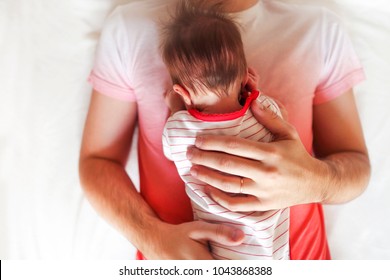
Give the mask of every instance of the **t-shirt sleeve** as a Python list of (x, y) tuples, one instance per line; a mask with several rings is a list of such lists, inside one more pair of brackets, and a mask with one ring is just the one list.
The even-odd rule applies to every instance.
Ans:
[(316, 89), (314, 100), (314, 105), (322, 104), (335, 98), (344, 93), (360, 82), (365, 79), (365, 76), (363, 68), (348, 36), (346, 32), (341, 25), (337, 16), (330, 12), (324, 11), (324, 23), (323, 34), (321, 42), (322, 65), (322, 71), (320, 75), (320, 81)]
[(120, 8), (118, 8), (106, 19), (97, 47), (93, 67), (88, 80), (92, 84), (93, 88), (102, 94), (124, 101), (135, 101), (135, 95), (130, 85), (127, 68), (126, 53), (128, 47), (127, 32), (122, 17)]

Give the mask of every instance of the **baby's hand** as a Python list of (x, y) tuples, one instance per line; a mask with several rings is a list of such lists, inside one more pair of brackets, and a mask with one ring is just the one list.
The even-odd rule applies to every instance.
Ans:
[(248, 67), (248, 80), (246, 86), (245, 84), (245, 89), (250, 92), (251, 92), (258, 89), (259, 76), (252, 67)]
[(176, 93), (173, 89), (170, 89), (166, 91), (165, 96), (164, 95), (166, 105), (167, 105), (171, 112), (171, 115), (179, 111), (184, 110), (186, 109), (185, 105), (180, 95)]

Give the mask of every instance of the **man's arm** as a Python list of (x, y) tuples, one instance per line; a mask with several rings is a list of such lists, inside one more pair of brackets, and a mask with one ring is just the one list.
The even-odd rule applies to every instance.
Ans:
[(232, 245), (239, 244), (243, 238), (242, 233), (232, 228), (200, 222), (194, 222), (178, 225), (172, 225), (162, 222), (139, 194), (125, 171), (125, 166), (131, 145), (133, 134), (137, 119), (137, 108), (136, 103), (118, 101), (94, 91), (92, 95), (90, 106), (85, 125), (80, 155), (79, 170), (81, 183), (87, 197), (93, 206), (102, 217), (115, 227), (136, 247), (143, 252), (146, 258), (151, 259), (212, 259), (205, 243), (206, 240), (213, 240), (222, 244)]
[[(370, 165), (359, 119), (351, 90), (331, 102), (315, 107), (314, 112), (314, 132), (316, 153), (319, 158), (312, 157), (305, 149), (295, 128), (269, 110), (252, 103), (252, 111), (257, 120), (270, 130), (275, 136), (275, 140), (270, 143), (255, 142), (235, 137), (223, 136), (206, 136), (198, 137), (195, 148), (189, 151), (188, 156), (195, 165), (191, 171), (192, 175), (214, 187), (210, 189), (210, 195), (220, 204), (233, 211), (245, 211), (277, 209), (295, 205), (315, 202), (326, 203), (341, 203), (349, 201), (360, 195), (367, 186), (370, 174)], [(249, 196), (230, 197), (224, 192), (237, 193), (241, 191)]]
[[(124, 168), (130, 148), (136, 121), (137, 110), (136, 103), (121, 102), (94, 91), (92, 94), (90, 106), (85, 125), (80, 155), (79, 170), (81, 183), (88, 199), (101, 216), (122, 232), (126, 238), (139, 248), (143, 248), (143, 244), (148, 242), (141, 242), (140, 237), (147, 238), (146, 230), (156, 219), (155, 215), (138, 193)], [(136, 225), (139, 230), (134, 230), (132, 225)]]
[(365, 189), (368, 184), (370, 173), (370, 163), (362, 129), (352, 89), (334, 100), (314, 107), (313, 116), (314, 149), (317, 157), (326, 163), (329, 169), (330, 178), (328, 184), (324, 185), (322, 202), (330, 204), (347, 202), (359, 196)]

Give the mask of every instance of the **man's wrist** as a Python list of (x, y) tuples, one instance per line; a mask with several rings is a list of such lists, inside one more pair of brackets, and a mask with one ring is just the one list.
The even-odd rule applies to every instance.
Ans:
[(321, 197), (321, 202), (329, 204), (345, 203), (359, 196), (364, 191), (368, 184), (370, 175), (370, 165), (368, 157), (364, 153), (356, 152), (343, 152), (333, 154), (321, 160), (326, 168), (324, 173), (322, 182), (319, 186), (322, 192)]
[(339, 175), (339, 173), (336, 166), (332, 160), (322, 160), (322, 162), (324, 166), (324, 173), (321, 175), (322, 179), (322, 184), (320, 184), (320, 193), (319, 202), (321, 203), (325, 203), (330, 200), (330, 195), (335, 192), (339, 185), (340, 180)]
[(322, 159), (318, 159), (314, 158), (315, 162), (312, 166), (314, 166), (313, 170), (314, 174), (314, 180), (308, 180), (309, 185), (310, 184), (316, 181), (314, 189), (313, 186), (309, 186), (309, 188), (313, 189), (312, 198), (311, 202), (320, 203), (325, 203), (329, 200), (329, 196), (336, 191), (339, 184), (339, 173), (334, 163), (332, 160)]
[[(155, 216), (151, 216), (146, 218), (143, 224), (142, 229), (140, 229), (138, 236), (138, 241), (136, 246), (138, 250), (142, 252), (146, 259), (155, 259), (156, 253), (163, 253), (164, 251), (163, 246), (164, 248), (164, 238), (163, 238), (166, 226), (170, 225), (166, 223)], [(158, 258), (161, 259), (161, 257)]]

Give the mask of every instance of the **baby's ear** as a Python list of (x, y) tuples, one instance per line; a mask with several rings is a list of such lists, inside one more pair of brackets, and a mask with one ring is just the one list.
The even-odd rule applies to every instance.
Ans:
[(178, 84), (174, 84), (173, 86), (173, 90), (182, 97), (182, 98), (186, 105), (190, 106), (192, 104), (191, 97), (188, 91), (182, 86)]
[(244, 86), (248, 83), (249, 79), (249, 70), (248, 68), (242, 80), (242, 85), (244, 85)]
[(259, 77), (259, 76), (255, 71), (253, 68), (249, 67), (247, 70), (247, 73), (245, 78), (244, 79), (246, 80), (245, 85), (246, 91), (247, 89), (250, 93), (251, 92), (258, 89)]

